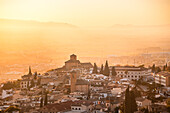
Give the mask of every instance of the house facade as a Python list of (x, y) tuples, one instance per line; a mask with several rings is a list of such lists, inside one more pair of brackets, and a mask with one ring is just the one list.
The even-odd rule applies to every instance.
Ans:
[(126, 66), (115, 66), (116, 76), (117, 77), (122, 78), (126, 78), (130, 80), (139, 80), (141, 77), (146, 76), (151, 74), (151, 70), (149, 69), (144, 68), (140, 67)]
[(157, 83), (167, 87), (170, 87), (170, 72), (163, 71), (161, 72), (160, 72), (156, 74), (154, 74), (155, 83)]

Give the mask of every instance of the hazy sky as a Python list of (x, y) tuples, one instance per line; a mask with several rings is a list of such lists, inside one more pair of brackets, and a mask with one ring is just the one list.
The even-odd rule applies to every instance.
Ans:
[(170, 0), (0, 0), (0, 18), (16, 19), (25, 20), (51, 21), (68, 23), (73, 24), (79, 26), (111, 26), (115, 24), (124, 24), (147, 25), (153, 25), (166, 24), (170, 24)]

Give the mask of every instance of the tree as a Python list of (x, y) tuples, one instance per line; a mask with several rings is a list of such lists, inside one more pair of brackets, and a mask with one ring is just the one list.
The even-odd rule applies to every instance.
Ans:
[(104, 68), (102, 63), (101, 67), (100, 74), (103, 74), (103, 68)]
[(35, 72), (34, 77), (35, 81), (37, 78), (37, 72)]
[(87, 100), (91, 99), (90, 98), (91, 94), (90, 90), (88, 91)]
[(135, 98), (135, 95), (133, 91), (130, 91), (130, 95), (131, 103), (130, 102), (131, 106), (131, 113), (135, 113), (133, 112), (137, 111), (137, 106)]
[(108, 61), (106, 61), (104, 70), (103, 74), (106, 76), (109, 76), (110, 74), (109, 66), (108, 65)]
[(135, 87), (131, 90), (133, 91), (135, 96), (133, 97), (141, 97), (141, 92), (136, 89), (138, 88)]
[(137, 67), (144, 68), (145, 65), (143, 64), (141, 65), (140, 65)]
[(41, 97), (40, 104), (40, 108), (43, 107), (43, 97)]
[(97, 68), (96, 62), (95, 64), (94, 62), (93, 72), (91, 73), (96, 74), (98, 73)]
[(14, 87), (14, 86), (11, 81), (9, 81), (3, 85), (2, 89), (5, 90), (13, 89)]
[(156, 74), (157, 73), (161, 72), (161, 68), (160, 67), (156, 67), (155, 70)]
[(114, 113), (119, 113), (119, 107), (117, 107), (114, 109)]
[(167, 68), (168, 67), (166, 62), (165, 68)]
[(124, 109), (124, 113), (135, 113), (133, 112), (137, 111), (137, 106), (135, 98), (135, 95), (133, 90), (131, 91), (129, 91), (129, 85), (127, 89), (126, 88), (125, 96)]
[(6, 109), (5, 110), (4, 112), (7, 113), (11, 113), (16, 112), (21, 110), (15, 106), (10, 106)]
[(37, 85), (40, 85), (41, 83), (41, 79), (39, 78), (37, 82)]
[(164, 64), (163, 69), (164, 72), (166, 70), (166, 66)]
[(47, 105), (48, 103), (48, 96), (46, 91), (45, 96), (44, 105)]
[(131, 103), (130, 98), (129, 87), (126, 89), (125, 96), (124, 109), (124, 113), (131, 113)]
[(152, 72), (155, 73), (155, 64), (153, 64), (152, 68)]
[(115, 67), (113, 65), (112, 70), (112, 75), (114, 78), (117, 74), (115, 70)]

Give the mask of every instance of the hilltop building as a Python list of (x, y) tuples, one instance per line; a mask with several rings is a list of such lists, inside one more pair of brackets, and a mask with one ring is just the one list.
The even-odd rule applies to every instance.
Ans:
[(73, 54), (70, 56), (70, 60), (66, 61), (65, 64), (65, 69), (68, 70), (80, 67), (81, 65), (80, 61), (78, 59), (77, 61), (77, 56)]
[(31, 80), (33, 77), (33, 75), (31, 71), (31, 67), (29, 67), (29, 73), (27, 75), (23, 75), (22, 78), (20, 85), (20, 88), (23, 89), (27, 89), (31, 84)]
[(69, 70), (77, 68), (82, 68), (89, 69), (93, 67), (93, 66), (90, 62), (86, 63), (81, 63), (78, 59), (77, 61), (77, 56), (75, 54), (71, 54), (73, 55), (70, 55), (70, 60), (66, 61), (64, 66), (62, 67), (66, 70)]
[(37, 76), (39, 76), (39, 73), (38, 75), (36, 71), (34, 74), (32, 74), (31, 67), (29, 67), (29, 73), (25, 75), (24, 75), (21, 77), (22, 79), (20, 83), (20, 87), (21, 89), (25, 89), (30, 88), (32, 80), (33, 82), (34, 80), (34, 84), (35, 83), (39, 82), (37, 80)]

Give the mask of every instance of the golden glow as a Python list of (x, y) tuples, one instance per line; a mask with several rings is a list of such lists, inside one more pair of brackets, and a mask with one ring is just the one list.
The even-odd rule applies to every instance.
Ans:
[[(95, 57), (94, 59), (89, 58), (87, 61), (105, 63), (99, 61), (96, 57), (106, 58), (110, 55), (134, 55), (147, 52), (144, 49), (148, 47), (159, 47), (166, 51), (170, 51), (170, 24), (170, 0), (0, 0), (0, 75), (4, 76), (6, 72), (15, 71), (26, 72), (28, 65), (34, 66), (35, 71), (44, 72), (49, 69), (54, 68), (58, 66), (62, 66), (64, 61), (68, 59), (69, 55), (73, 53), (77, 54), (81, 61), (83, 61), (80, 57)], [(57, 23), (48, 23), (52, 21)], [(155, 26), (156, 25), (165, 25), (163, 26)], [(14, 79), (17, 76), (13, 75)], [(138, 26), (132, 26), (134, 25), (140, 25)]]
[(74, 24), (80, 26), (111, 26), (115, 24), (124, 24), (147, 25), (153, 25), (166, 24), (170, 24), (170, 0), (0, 0), (0, 18), (18, 19), (23, 20), (49, 21), (62, 22)]

